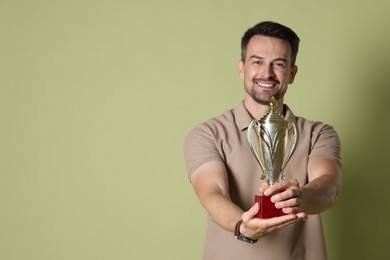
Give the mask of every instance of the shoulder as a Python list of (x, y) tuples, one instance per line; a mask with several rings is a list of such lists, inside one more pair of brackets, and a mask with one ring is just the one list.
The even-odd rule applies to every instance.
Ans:
[(230, 109), (217, 116), (210, 119), (203, 123), (203, 125), (208, 127), (213, 130), (222, 129), (220, 128), (225, 129), (229, 127), (234, 125), (235, 127), (235, 118), (234, 109)]
[(185, 139), (184, 146), (184, 152), (188, 175), (191, 176), (192, 172), (204, 163), (211, 161), (224, 161), (223, 153), (221, 145), (228, 136), (227, 131), (232, 128), (231, 124), (234, 123), (234, 116), (232, 110), (229, 110), (222, 114), (199, 124), (188, 133)]
[(220, 133), (228, 130), (235, 126), (235, 120), (234, 109), (230, 109), (223, 113), (197, 125), (187, 134), (186, 139), (187, 140), (190, 138), (196, 137), (196, 136), (200, 137), (215, 136)]
[(341, 160), (340, 156), (341, 148), (341, 144), (340, 139), (334, 127), (326, 123), (319, 121), (314, 121), (299, 117), (297, 119), (297, 124), (300, 125), (300, 135), (302, 139), (306, 139), (307, 144), (310, 151), (310, 158), (319, 157), (330, 159), (336, 161), (341, 167)]
[(302, 132), (310, 135), (313, 140), (313, 138), (315, 139), (319, 137), (335, 138), (338, 139), (338, 135), (337, 132), (333, 126), (328, 124), (321, 121), (315, 121), (311, 120), (301, 117), (296, 117), (296, 120), (298, 127)]
[(299, 135), (299, 141), (301, 144), (301, 146), (307, 147), (310, 158), (318, 157), (322, 157), (334, 160), (341, 166), (340, 152), (341, 148), (341, 143), (338, 135), (334, 127), (328, 124), (321, 121), (315, 121), (307, 119), (303, 117), (293, 115), (288, 106), (287, 115), (289, 119), (295, 121), (298, 129)]
[(332, 133), (336, 135), (337, 135), (336, 131), (333, 126), (330, 125), (321, 121), (315, 121), (308, 119), (304, 117), (294, 115), (291, 109), (286, 105), (285, 104), (286, 117), (288, 121), (295, 121), (299, 130), (303, 131), (306, 133), (310, 133), (311, 137), (325, 132)]

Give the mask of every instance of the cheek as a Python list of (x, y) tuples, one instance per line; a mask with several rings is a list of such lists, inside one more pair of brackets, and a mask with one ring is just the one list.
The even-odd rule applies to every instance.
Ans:
[(246, 70), (245, 78), (248, 80), (252, 80), (256, 75), (256, 71), (252, 70), (248, 70), (250, 69)]
[(280, 80), (285, 82), (288, 83), (290, 82), (291, 78), (291, 74), (289, 73), (284, 72), (282, 73), (281, 73), (278, 75), (277, 76)]

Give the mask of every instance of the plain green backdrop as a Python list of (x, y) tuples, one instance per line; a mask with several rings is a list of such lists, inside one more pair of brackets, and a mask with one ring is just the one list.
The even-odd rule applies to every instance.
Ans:
[(237, 105), (243, 97), (243, 83), (239, 80), (236, 67), (240, 52), (240, 38), (246, 29), (263, 20), (277, 21), (293, 28), (302, 39), (297, 61), (299, 71), (296, 80), (287, 93), (286, 101), (296, 114), (333, 125), (342, 139), (343, 185), (338, 206), (322, 214), (330, 259), (389, 259), (389, 175), (389, 106), (390, 16), (388, 0), (356, 1), (352, 0), (306, 1), (210, 1), (62, 0), (0, 0), (0, 259), (9, 260), (161, 259), (168, 260), (201, 260), (206, 215), (192, 190), (185, 171), (182, 149), (184, 136), (195, 125)]

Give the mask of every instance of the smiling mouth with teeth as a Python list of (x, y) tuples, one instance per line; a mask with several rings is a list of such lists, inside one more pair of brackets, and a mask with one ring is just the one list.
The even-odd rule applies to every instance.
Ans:
[(275, 85), (277, 84), (275, 83), (269, 83), (259, 82), (255, 82), (256, 84), (257, 85), (261, 87), (268, 88), (270, 88), (274, 86)]

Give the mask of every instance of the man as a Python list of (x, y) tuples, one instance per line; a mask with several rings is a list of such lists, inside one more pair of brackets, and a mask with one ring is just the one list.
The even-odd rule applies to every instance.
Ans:
[[(298, 36), (289, 28), (275, 22), (262, 22), (249, 29), (243, 36), (241, 44), (241, 59), (238, 64), (239, 77), (244, 81), (245, 91), (244, 99), (237, 108), (228, 111), (199, 125), (188, 134), (185, 141), (185, 156), (189, 178), (201, 203), (207, 211), (209, 218), (203, 259), (218, 260), (275, 259), (279, 260), (290, 259), (327, 259), (326, 251), (320, 217), (320, 213), (335, 205), (341, 184), (340, 144), (336, 131), (330, 126), (320, 122), (314, 122), (294, 115), (288, 106), (283, 103), (288, 86), (293, 83), (298, 70), (295, 63), (299, 42)], [(260, 120), (269, 110), (269, 101), (273, 95), (278, 101), (277, 111), (289, 121), (295, 121), (299, 132), (299, 142), (295, 151), (284, 172), (288, 179), (275, 184), (270, 187), (259, 179), (261, 170), (248, 146), (246, 137), (248, 126), (253, 119)], [(254, 218), (260, 207), (254, 201), (254, 196), (259, 193), (270, 196), (276, 207), (282, 209), (286, 215), (267, 219)], [(289, 130), (289, 135), (295, 134)]]

